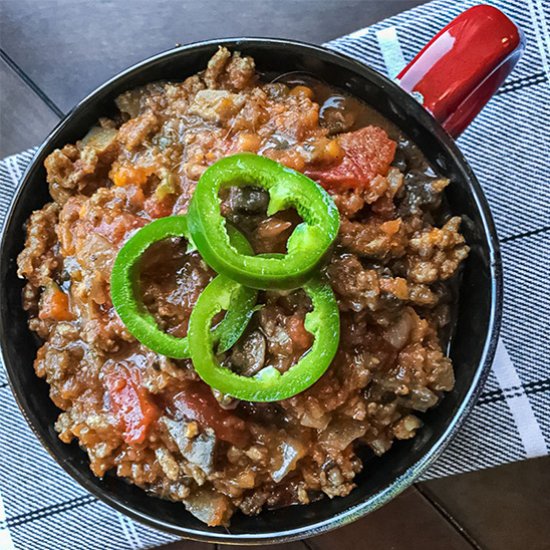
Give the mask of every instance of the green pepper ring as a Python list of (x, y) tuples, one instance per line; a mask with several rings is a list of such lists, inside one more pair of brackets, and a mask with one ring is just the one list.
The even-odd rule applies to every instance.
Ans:
[[(189, 227), (193, 240), (205, 262), (216, 271), (246, 286), (259, 289), (281, 290), (301, 287), (311, 276), (325, 256), (327, 251), (337, 236), (339, 228), (339, 216), (337, 208), (328, 193), (319, 185), (304, 175), (267, 158), (248, 153), (241, 153), (221, 159), (207, 169), (201, 177), (194, 192), (188, 215)], [(270, 198), (267, 214), (271, 215), (286, 208), (294, 207), (304, 221), (295, 228), (287, 243), (287, 252), (281, 259), (242, 254), (231, 242), (225, 220), (221, 214), (219, 195), (220, 189), (234, 185), (241, 186), (251, 185), (261, 187), (269, 192)]]
[[(185, 237), (189, 242), (189, 234), (186, 216), (180, 215), (158, 219), (139, 229), (123, 246), (116, 257), (111, 276), (111, 296), (114, 308), (130, 333), (145, 346), (162, 355), (177, 359), (190, 358), (189, 351), (188, 337), (178, 338), (159, 329), (154, 318), (143, 305), (138, 297), (139, 293), (137, 268), (143, 253), (153, 244), (164, 239), (174, 237)], [(224, 318), (212, 331), (213, 340), (217, 343), (219, 353), (228, 350), (241, 336), (252, 316), (258, 293), (251, 288), (241, 287), (235, 297)], [(251, 252), (250, 245), (241, 233), (232, 229), (231, 238), (233, 245), (244, 253)]]
[(312, 302), (313, 310), (306, 314), (304, 325), (307, 331), (314, 335), (314, 341), (311, 347), (294, 366), (282, 374), (273, 367), (264, 368), (253, 377), (242, 376), (221, 365), (217, 359), (213, 349), (213, 339), (211, 333), (211, 322), (217, 313), (232, 307), (235, 293), (240, 292), (241, 284), (223, 276), (218, 276), (202, 292), (191, 314), (188, 333), (190, 354), (195, 369), (204, 382), (223, 393), (239, 399), (254, 402), (270, 402), (289, 398), (305, 390), (313, 384), (325, 373), (336, 353), (339, 345), (340, 322), (338, 306), (332, 289), (328, 283), (319, 277), (309, 280), (303, 287)]

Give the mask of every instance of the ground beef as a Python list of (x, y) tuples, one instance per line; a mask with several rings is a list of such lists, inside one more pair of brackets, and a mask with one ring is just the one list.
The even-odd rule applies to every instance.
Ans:
[[(115, 101), (120, 111), (113, 120), (103, 119), (80, 141), (52, 152), (45, 163), (52, 202), (33, 214), (27, 224), (27, 241), (18, 259), (19, 275), (27, 280), (22, 300), (32, 329), (44, 340), (35, 360), (35, 373), (49, 382), (51, 399), (61, 411), (55, 427), (64, 443), (76, 439), (89, 456), (91, 470), (99, 477), (111, 470), (157, 496), (184, 503), (188, 510), (209, 525), (226, 525), (236, 509), (250, 515), (271, 508), (348, 495), (362, 466), (356, 451), (366, 445), (378, 456), (389, 450), (394, 440), (412, 438), (421, 426), (421, 414), (435, 405), (454, 382), (451, 361), (445, 356), (439, 334), (448, 325), (453, 303), (452, 285), (469, 250), (459, 232), (460, 218), (447, 215), (440, 197), (449, 181), (436, 175), (416, 147), (367, 106), (315, 81), (262, 83), (251, 58), (220, 48), (204, 71), (179, 83), (155, 83), (124, 93)], [(328, 190), (340, 211), (341, 231), (324, 269), (338, 300), (341, 318), (341, 338), (338, 353), (324, 376), (307, 391), (279, 403), (244, 403), (218, 393), (201, 382), (189, 360), (173, 360), (153, 353), (134, 339), (114, 311), (110, 296), (110, 273), (118, 250), (133, 232), (156, 218), (186, 212), (197, 178), (216, 160), (238, 151), (254, 151), (308, 174)], [(269, 365), (284, 373), (311, 347), (312, 338), (303, 325), (311, 304), (303, 291), (260, 293), (261, 309), (255, 313), (242, 339), (222, 358), (228, 367), (248, 376)], [(161, 329), (181, 338), (186, 334), (190, 311), (214, 274), (183, 239), (169, 239), (150, 248), (140, 263), (139, 288), (144, 304)], [(248, 236), (256, 252), (284, 252), (288, 237), (300, 219), (292, 209), (267, 217), (268, 195), (255, 187), (230, 189), (222, 198), (222, 213)], [(131, 410), (121, 408), (121, 395), (132, 404)]]

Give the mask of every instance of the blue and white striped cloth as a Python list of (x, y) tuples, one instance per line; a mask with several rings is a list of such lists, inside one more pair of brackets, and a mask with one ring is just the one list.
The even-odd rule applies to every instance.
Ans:
[[(492, 207), (502, 245), (505, 280), (505, 298), (502, 337), (490, 377), (472, 414), (454, 442), (429, 471), (425, 478), (444, 476), (547, 454), (550, 448), (550, 248), (550, 5), (546, 0), (489, 0), (516, 20), (526, 34), (527, 50), (515, 72), (458, 141), (476, 173)], [(42, 448), (31, 432), (16, 405), (8, 387), (4, 370), (0, 364), (0, 550), (66, 550), (80, 548), (104, 550), (148, 548), (177, 539), (131, 521), (98, 501), (73, 481)], [(329, 43), (329, 47), (356, 58), (392, 76), (441, 28), (462, 11), (478, 3), (474, 1), (438, 0)], [(0, 224), (23, 171), (31, 159), (33, 150), (0, 161)]]

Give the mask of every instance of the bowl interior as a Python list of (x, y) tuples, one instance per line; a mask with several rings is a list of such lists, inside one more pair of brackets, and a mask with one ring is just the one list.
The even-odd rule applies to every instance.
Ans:
[[(500, 290), (498, 250), (490, 215), (478, 185), (454, 143), (419, 105), (392, 83), (363, 65), (317, 47), (277, 40), (241, 39), (215, 41), (183, 47), (159, 55), (125, 72), (102, 87), (81, 103), (52, 134), (27, 172), (20, 192), (7, 219), (1, 253), (0, 290), (1, 342), (4, 359), (16, 397), (32, 427), (52, 454), (66, 470), (89, 490), (121, 510), (152, 525), (189, 537), (220, 542), (265, 542), (298, 538), (346, 523), (379, 506), (406, 487), (439, 452), (456, 429), (469, 407), (492, 358), (496, 338)], [(450, 346), (450, 354), (455, 365), (456, 385), (437, 408), (422, 416), (425, 425), (414, 440), (398, 443), (382, 458), (365, 457), (365, 469), (357, 478), (357, 488), (346, 498), (328, 499), (298, 508), (284, 508), (252, 517), (236, 514), (229, 529), (207, 527), (185, 511), (183, 505), (147, 496), (143, 491), (113, 476), (100, 480), (91, 475), (86, 456), (76, 444), (66, 446), (58, 439), (53, 427), (59, 411), (48, 398), (48, 385), (36, 377), (32, 366), (38, 343), (27, 327), (26, 315), (21, 306), (22, 281), (17, 278), (15, 260), (24, 243), (23, 225), (29, 214), (49, 200), (42, 161), (54, 148), (82, 137), (98, 117), (113, 110), (113, 99), (120, 93), (141, 84), (161, 79), (181, 80), (201, 70), (220, 42), (253, 56), (260, 71), (281, 73), (293, 70), (307, 71), (363, 99), (408, 134), (442, 173), (453, 180), (446, 193), (452, 212), (464, 216), (463, 232), (472, 250), (464, 270), (455, 334)]]

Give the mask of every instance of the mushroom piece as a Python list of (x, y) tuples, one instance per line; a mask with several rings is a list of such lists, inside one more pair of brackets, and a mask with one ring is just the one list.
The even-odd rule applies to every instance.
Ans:
[(241, 375), (246, 376), (252, 376), (261, 370), (264, 366), (266, 353), (266, 339), (259, 330), (255, 330), (245, 337), (243, 341), (234, 346), (231, 356), (231, 361)]
[(166, 427), (170, 435), (178, 447), (183, 457), (200, 468), (207, 474), (213, 473), (214, 467), (214, 454), (216, 442), (216, 437), (212, 428), (206, 428), (203, 432), (193, 435), (195, 431), (191, 425), (196, 423), (183, 420), (174, 420), (167, 417), (162, 417), (161, 420)]

